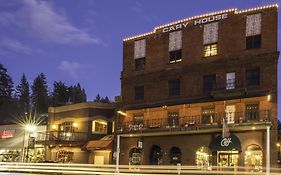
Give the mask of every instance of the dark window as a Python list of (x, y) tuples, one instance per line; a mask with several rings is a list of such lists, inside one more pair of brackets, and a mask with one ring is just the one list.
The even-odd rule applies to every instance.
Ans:
[(143, 114), (134, 114), (133, 119), (133, 123), (134, 125), (138, 125), (143, 124), (143, 118), (144, 118)]
[(207, 44), (209, 45), (204, 45), (204, 57), (214, 56), (217, 55), (217, 44)]
[(176, 80), (169, 80), (169, 96), (179, 96), (180, 94), (180, 80), (178, 79)]
[(250, 36), (246, 37), (246, 48), (249, 49), (261, 48), (261, 35), (256, 35), (254, 36)]
[(246, 70), (246, 84), (247, 86), (254, 85), (259, 85), (260, 83), (260, 70), (258, 69), (248, 69), (250, 70)]
[(259, 120), (259, 105), (257, 104), (247, 104), (246, 107), (246, 120)]
[(174, 165), (178, 165), (176, 164), (181, 163), (181, 150), (177, 147), (172, 147), (170, 150), (170, 164)]
[(174, 127), (179, 125), (179, 112), (168, 112), (168, 122), (169, 126)]
[(182, 59), (182, 55), (181, 50), (177, 50), (175, 51), (170, 51), (169, 54), (170, 59), (170, 63), (180, 62)]
[(143, 70), (145, 66), (145, 58), (137, 58), (139, 59), (135, 59), (135, 70)]
[(213, 91), (216, 83), (216, 74), (211, 74), (213, 75), (207, 75), (203, 76), (203, 91), (205, 92), (209, 92)]
[(162, 164), (163, 161), (162, 158), (163, 157), (161, 148), (159, 146), (155, 145), (153, 145), (150, 151), (150, 162), (149, 160), (150, 165), (158, 165)]
[(202, 124), (208, 124), (213, 123), (215, 115), (215, 109), (213, 108), (205, 108), (207, 109), (202, 109), (202, 118), (201, 120)]
[(135, 100), (138, 101), (144, 100), (144, 86), (136, 86), (135, 89)]

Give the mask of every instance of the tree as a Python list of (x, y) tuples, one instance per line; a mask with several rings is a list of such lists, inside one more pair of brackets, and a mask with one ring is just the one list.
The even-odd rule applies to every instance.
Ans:
[(33, 109), (36, 114), (42, 114), (47, 112), (48, 110), (48, 105), (49, 107), (48, 101), (49, 97), (48, 96), (48, 89), (45, 75), (42, 73), (41, 73), (34, 79), (32, 87), (32, 95), (31, 97), (32, 101)]
[(94, 100), (94, 102), (100, 102), (101, 100), (101, 98), (99, 94), (97, 94)]
[(9, 118), (12, 116), (11, 111), (12, 111), (11, 106), (12, 102), (13, 84), (12, 78), (8, 75), (7, 70), (1, 63), (0, 66), (0, 116), (2, 120), (4, 120)]
[(110, 101), (108, 97), (106, 95), (105, 99), (104, 97), (100, 97), (99, 93), (98, 95), (97, 93), (95, 100), (94, 98), (94, 102), (106, 103), (110, 103)]
[(52, 95), (52, 105), (54, 106), (58, 106), (65, 105), (70, 99), (70, 95), (69, 88), (65, 85), (66, 84), (60, 81), (58, 82), (55, 81), (53, 85), (54, 87), (54, 89)]
[(81, 87), (79, 83), (77, 85), (71, 86), (69, 87), (70, 97), (72, 103), (77, 103), (86, 102), (86, 94), (84, 88), (81, 89)]
[(29, 113), (30, 107), (30, 93), (29, 84), (25, 75), (24, 73), (21, 78), (20, 83), (16, 88), (16, 92), (18, 99), (21, 111), (24, 113)]

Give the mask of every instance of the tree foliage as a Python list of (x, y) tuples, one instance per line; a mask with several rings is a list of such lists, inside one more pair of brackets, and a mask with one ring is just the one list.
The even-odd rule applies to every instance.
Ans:
[(30, 87), (26, 77), (24, 73), (22, 76), (19, 84), (16, 88), (16, 95), (18, 99), (19, 105), (21, 110), (25, 115), (25, 113), (29, 113), (30, 111)]
[(94, 102), (105, 103), (111, 103), (108, 97), (106, 97), (108, 96), (102, 97), (98, 94), (97, 94), (94, 100)]

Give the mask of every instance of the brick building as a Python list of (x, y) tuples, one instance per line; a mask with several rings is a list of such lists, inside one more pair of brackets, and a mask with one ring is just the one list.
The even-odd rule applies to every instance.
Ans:
[[(204, 166), (212, 165), (227, 166), (244, 166), (258, 169), (265, 165), (266, 149), (266, 128), (270, 125), (271, 145), (271, 165), (277, 164), (276, 148), (277, 136), (277, 68), (279, 53), (277, 49), (277, 10), (278, 6), (275, 4), (267, 6), (244, 10), (231, 9), (192, 17), (157, 27), (151, 32), (128, 38), (123, 40), (123, 69), (121, 79), (123, 105), (118, 118), (118, 132), (121, 136), (120, 164), (176, 164)], [(222, 134), (223, 122), (230, 131)]]

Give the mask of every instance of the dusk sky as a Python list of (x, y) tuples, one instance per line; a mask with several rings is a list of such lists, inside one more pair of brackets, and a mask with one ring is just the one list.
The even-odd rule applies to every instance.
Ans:
[[(280, 0), (230, 0), (226, 1), (218, 0), (169, 0), (69, 0), (0, 0), (0, 62), (8, 69), (8, 73), (12, 76), (15, 85), (17, 85), (22, 74), (25, 73), (31, 85), (35, 76), (42, 72), (46, 75), (50, 92), (54, 81), (62, 81), (69, 85), (80, 82), (81, 86), (85, 88), (87, 95), (87, 100), (92, 101), (98, 92), (102, 96), (107, 96), (111, 99), (120, 94), (120, 74), (122, 67), (122, 40), (127, 37), (152, 31), (154, 27), (181, 19), (210, 12), (218, 11), (233, 8), (244, 9), (276, 3), (281, 5)], [(279, 9), (279, 43), (280, 41), (280, 7)], [(280, 75), (280, 63), (279, 66), (279, 71), (278, 75)]]

